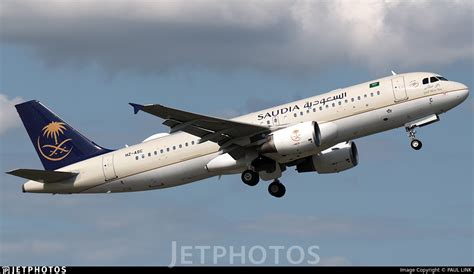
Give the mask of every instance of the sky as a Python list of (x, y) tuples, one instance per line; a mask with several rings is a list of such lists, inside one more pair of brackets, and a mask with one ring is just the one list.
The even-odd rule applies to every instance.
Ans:
[(134, 115), (128, 103), (157, 103), (194, 112), (226, 118), (386, 76), (392, 72), (431, 71), (472, 87), (474, 76), (474, 3), (470, 1), (232, 1), (173, 1), (119, 0), (115, 1), (3, 0), (0, 4), (0, 176), (0, 265), (169, 265), (173, 240), (180, 245), (241, 246), (318, 246), (319, 265), (470, 265), (474, 264), (473, 181), (473, 127), (474, 103), (471, 96), (463, 104), (441, 116), (441, 121), (418, 130), (417, 137), (423, 141), (423, 150), (413, 151), (403, 128), (355, 140), (359, 150), (359, 166), (339, 174), (321, 175), (316, 173), (298, 174), (290, 168), (282, 175), (287, 191), (283, 199), (272, 198), (267, 191), (267, 181), (253, 187), (245, 186), (238, 175), (213, 178), (174, 188), (136, 193), (72, 195), (27, 194), (20, 192), (24, 180), (3, 173), (14, 168), (43, 168), (14, 108), (17, 103), (33, 99), (39, 100), (88, 137), (104, 147), (115, 149), (140, 142), (152, 134), (168, 131), (158, 118), (143, 114)]

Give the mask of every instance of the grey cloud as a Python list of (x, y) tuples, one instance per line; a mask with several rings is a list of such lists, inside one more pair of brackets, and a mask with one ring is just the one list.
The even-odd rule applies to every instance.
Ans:
[(352, 62), (371, 68), (404, 67), (432, 64), (444, 64), (473, 57), (472, 38), (472, 22), (473, 4), (468, 1), (439, 1), (435, 3), (426, 1), (364, 1), (355, 3), (351, 1), (210, 1), (166, 1), (152, 2), (144, 0), (136, 1), (83, 1), (79, 2), (17, 0), (0, 2), (2, 26), (0, 30), (3, 43), (29, 46), (47, 63), (58, 65), (71, 65), (98, 64), (109, 71), (132, 70), (147, 72), (160, 72), (182, 67), (208, 67), (225, 70), (244, 68), (295, 73), (312, 72), (324, 69), (331, 65)]

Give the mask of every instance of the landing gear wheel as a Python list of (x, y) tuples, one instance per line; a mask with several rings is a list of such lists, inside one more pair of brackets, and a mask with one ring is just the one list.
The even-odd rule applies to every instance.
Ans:
[(244, 183), (250, 186), (254, 186), (258, 184), (259, 180), (259, 174), (256, 172), (251, 170), (247, 170), (242, 173), (241, 178)]
[(415, 150), (420, 150), (422, 147), (422, 143), (421, 141), (417, 139), (413, 139), (411, 142), (411, 147)]
[(270, 184), (268, 188), (269, 193), (273, 196), (279, 198), (280, 198), (285, 195), (286, 190), (285, 186), (277, 180), (276, 180)]
[(415, 150), (420, 150), (422, 147), (422, 143), (420, 140), (416, 139), (416, 135), (415, 137), (416, 132), (414, 128), (415, 127), (407, 127), (405, 128), (408, 134), (408, 136), (411, 140), (411, 144), (410, 142), (411, 147)]

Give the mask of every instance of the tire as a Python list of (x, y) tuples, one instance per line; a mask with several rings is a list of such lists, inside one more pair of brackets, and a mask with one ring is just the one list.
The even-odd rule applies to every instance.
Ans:
[(286, 192), (286, 189), (284, 185), (278, 181), (274, 181), (269, 185), (268, 190), (270, 194), (271, 195), (275, 197), (279, 198), (283, 197)]
[(422, 147), (422, 142), (416, 139), (413, 139), (410, 144), (413, 149), (416, 150), (420, 150)]
[(258, 173), (251, 170), (247, 170), (242, 173), (241, 178), (244, 183), (250, 186), (254, 186), (258, 184), (259, 180), (259, 176)]

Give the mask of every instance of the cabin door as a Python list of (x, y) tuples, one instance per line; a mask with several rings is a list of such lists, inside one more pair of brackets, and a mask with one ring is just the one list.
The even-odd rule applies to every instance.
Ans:
[(404, 78), (405, 77), (401, 76), (392, 79), (392, 85), (394, 98), (394, 102), (398, 102), (403, 101), (408, 99), (408, 98), (405, 86)]

